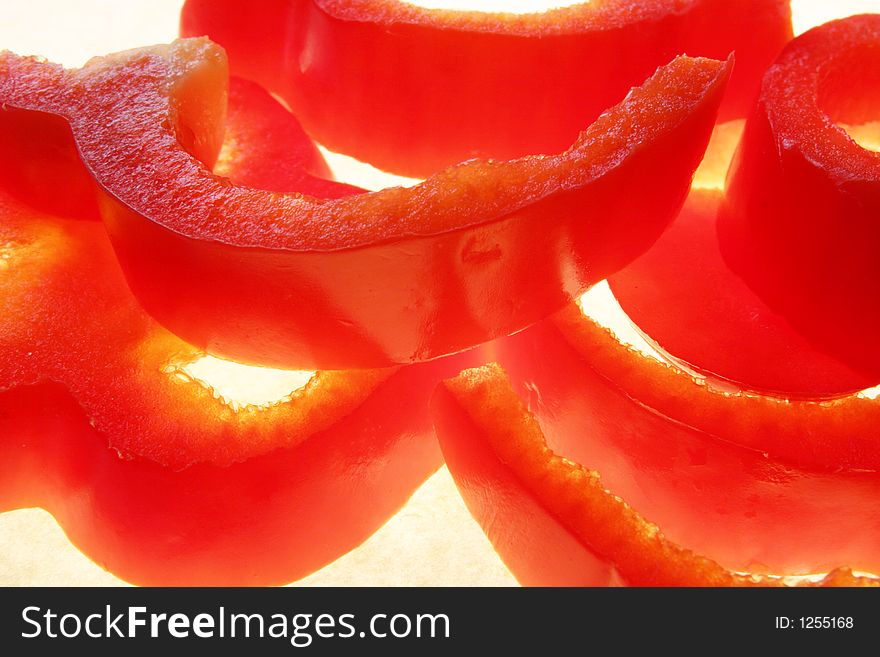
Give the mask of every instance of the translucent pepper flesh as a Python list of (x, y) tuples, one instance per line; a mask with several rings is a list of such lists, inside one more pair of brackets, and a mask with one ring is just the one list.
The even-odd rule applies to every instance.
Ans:
[[(583, 449), (576, 455), (561, 453), (544, 438), (543, 423), (527, 409), (498, 364), (467, 371), (439, 386), (431, 403), (445, 459), (469, 508), (509, 567), (523, 584), (534, 585), (740, 586), (793, 584), (795, 580), (769, 574), (759, 563), (746, 568), (720, 564), (715, 555), (669, 537), (664, 523), (653, 524), (651, 512), (609, 487), (602, 469), (594, 469), (593, 448), (598, 452), (597, 461), (607, 461), (598, 445), (594, 448), (592, 431), (599, 425), (579, 427), (582, 433), (568, 436), (569, 444), (580, 443)], [(823, 585), (878, 585), (877, 578), (856, 576), (844, 566), (822, 577), (808, 579), (801, 582)], [(711, 514), (711, 499), (702, 500), (700, 487), (683, 486), (697, 508), (704, 504)], [(662, 472), (669, 487), (678, 473), (672, 448), (668, 465)], [(738, 528), (730, 526), (714, 540), (742, 542)], [(828, 546), (810, 542), (801, 552), (814, 548), (815, 565), (819, 565)], [(698, 526), (704, 519), (699, 508), (692, 511), (691, 523)], [(728, 554), (720, 557), (730, 564)], [(638, 463), (637, 453), (630, 457)]]
[(219, 149), (226, 92), (223, 51), (206, 40), (196, 39), (96, 60), (78, 72), (7, 54), (0, 60), (0, 100), (15, 111), (60, 116), (70, 123), (79, 154), (99, 188), (98, 206), (129, 284), (146, 310), (174, 333), (211, 353), (249, 363), (306, 369), (376, 367), (434, 359), (519, 330), (564, 306), (571, 298), (644, 252), (677, 213), (708, 139), (733, 62), (678, 57), (591, 125), (568, 151), (551, 157), (535, 156), (507, 162), (473, 161), (442, 171), (418, 186), (357, 195), (337, 186), (321, 199), (297, 193), (281, 194), (233, 184), (208, 170)]
[[(854, 578), (849, 567), (876, 573), (880, 568), (880, 468), (878, 400), (854, 391), (877, 383), (871, 372), (847, 359), (845, 350), (829, 353), (810, 331), (778, 312), (739, 279), (722, 257), (732, 212), (755, 223), (754, 233), (775, 231), (770, 208), (786, 212), (787, 194), (801, 193), (806, 222), (777, 245), (783, 262), (807, 241), (834, 237), (864, 227), (857, 209), (838, 207), (832, 234), (809, 233), (811, 220), (830, 208), (816, 199), (830, 190), (797, 177), (800, 151), (809, 151), (816, 170), (827, 166), (814, 156), (830, 143), (811, 133), (754, 152), (754, 120), (764, 111), (760, 102), (746, 129), (727, 191), (694, 189), (674, 224), (646, 254), (610, 278), (610, 284), (639, 331), (672, 358), (665, 361), (636, 351), (571, 305), (551, 319), (494, 345), (492, 355), (510, 376), (496, 366), (463, 373), (436, 392), (433, 406), (444, 455), (468, 504), (507, 563), (524, 584), (738, 585), (743, 584), (876, 584), (876, 577)], [(784, 53), (767, 77), (777, 85), (771, 97), (784, 104), (814, 93), (815, 76), (830, 85), (824, 59), (837, 57), (836, 44), (857, 38), (876, 44), (871, 16), (819, 28), (826, 49), (818, 60)], [(793, 176), (775, 199), (772, 178), (743, 179), (745, 163)], [(849, 101), (839, 88), (834, 107), (850, 108), (846, 118), (857, 123), (867, 117), (861, 96)], [(826, 117), (822, 126), (851, 151), (860, 148)], [(859, 166), (857, 159), (840, 162), (822, 175), (847, 176), (845, 167)], [(870, 280), (862, 280), (844, 294), (869, 296)], [(848, 353), (870, 360), (864, 344), (857, 342)], [(814, 108), (807, 103), (787, 110), (810, 115)], [(736, 205), (753, 192), (751, 207)], [(842, 324), (840, 338), (853, 327)], [(830, 326), (838, 316), (822, 317)], [(851, 73), (863, 81), (868, 73)], [(805, 77), (790, 75), (796, 67)], [(761, 281), (761, 269), (750, 274)]]
[(789, 398), (813, 399), (839, 396), (875, 386), (880, 379), (829, 354), (800, 332), (783, 316), (771, 309), (724, 261), (718, 243), (716, 221), (723, 198), (723, 191), (694, 189), (671, 227), (649, 251), (609, 279), (611, 290), (630, 319), (666, 355), (696, 372), (730, 382), (732, 387)]
[[(10, 195), (5, 183), (0, 192), (0, 484), (0, 511), (39, 505), (52, 513), (78, 547), (112, 573), (134, 583), (156, 585), (261, 585), (285, 583), (307, 575), (357, 546), (387, 520), (442, 461), (427, 414), (427, 399), (440, 376), (454, 374), (468, 358), (395, 369), (315, 373), (304, 386), (265, 404), (234, 406), (185, 367), (205, 354), (164, 330), (143, 311), (129, 291), (101, 223), (74, 216), (60, 218)], [(233, 82), (225, 148), (219, 164), (232, 179), (272, 188), (300, 184), (301, 167), (318, 170), (325, 166), (315, 152), (298, 150), (298, 124), (266, 93), (251, 83)], [(288, 159), (263, 168), (255, 159), (284, 149)]]
[(743, 116), (750, 106), (763, 70), (791, 36), (791, 17), (787, 0), (604, 0), (529, 15), (431, 10), (392, 0), (278, 0), (262, 3), (258, 13), (242, 0), (188, 0), (181, 15), (181, 33), (185, 36), (208, 36), (228, 49), (233, 73), (256, 80), (288, 101), (311, 135), (324, 145), (397, 173), (424, 178), (440, 168), (474, 157), (512, 158), (535, 153), (556, 153), (571, 145), (581, 130), (664, 63), (681, 53), (722, 59), (735, 50), (738, 63), (721, 111), (723, 118)]
[(858, 144), (847, 132), (847, 126), (858, 126), (880, 118), (880, 15), (862, 15), (828, 23), (803, 34), (789, 44), (764, 76), (758, 100), (748, 120), (741, 145), (730, 170), (724, 204), (718, 223), (721, 250), (726, 260), (767, 305), (784, 317), (814, 344), (850, 367), (880, 379), (880, 350), (876, 349), (877, 327), (880, 322), (880, 297), (876, 293), (880, 270), (880, 154)]

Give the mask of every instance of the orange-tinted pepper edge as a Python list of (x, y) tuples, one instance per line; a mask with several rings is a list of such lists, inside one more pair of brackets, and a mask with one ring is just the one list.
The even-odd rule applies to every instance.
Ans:
[[(431, 404), (445, 458), (470, 509), (488, 533), (500, 555), (522, 581), (539, 584), (605, 583), (616, 581), (641, 586), (699, 586), (786, 585), (785, 578), (731, 572), (710, 559), (667, 540), (660, 529), (603, 487), (600, 474), (554, 454), (547, 446), (537, 420), (529, 413), (497, 364), (467, 371), (439, 387)], [(824, 585), (879, 585), (877, 578), (856, 576), (847, 568), (836, 569), (815, 584)], [(552, 576), (556, 573), (588, 559), (595, 579), (572, 567), (566, 579)], [(558, 546), (566, 565), (552, 564)]]

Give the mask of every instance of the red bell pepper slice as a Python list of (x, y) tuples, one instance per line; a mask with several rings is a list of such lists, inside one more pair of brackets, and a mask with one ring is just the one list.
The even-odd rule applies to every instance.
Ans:
[(878, 379), (852, 368), (817, 348), (790, 325), (785, 318), (773, 312), (724, 262), (718, 244), (716, 229), (716, 216), (723, 197), (719, 190), (693, 190), (674, 223), (648, 252), (608, 280), (616, 298), (633, 323), (668, 357), (696, 372), (733, 382), (740, 388), (792, 398), (820, 398), (863, 390), (877, 384)]
[(811, 30), (790, 43), (765, 75), (758, 101), (748, 121), (739, 152), (730, 170), (724, 210), (719, 215), (719, 235), (723, 255), (730, 265), (765, 302), (821, 348), (853, 368), (880, 379), (880, 350), (876, 349), (877, 327), (880, 323), (880, 296), (876, 293), (880, 275), (880, 155), (858, 145), (837, 122), (857, 124), (877, 119), (880, 106), (880, 15), (865, 15), (832, 22)]
[[(746, 568), (729, 565), (729, 548), (722, 562), (701, 555), (701, 548), (675, 539), (681, 528), (670, 530), (667, 523), (653, 524), (653, 511), (641, 509), (650, 504), (654, 490), (643, 491), (635, 504), (609, 481), (622, 467), (614, 461), (632, 461), (637, 469), (659, 467), (666, 488), (674, 488), (676, 479), (699, 467), (699, 460), (714, 461), (716, 446), (708, 445), (691, 453), (674, 445), (639, 445), (636, 452), (620, 451), (614, 457), (603, 454), (602, 439), (610, 439), (618, 427), (604, 430), (598, 422), (580, 428), (580, 452), (565, 454), (553, 443), (555, 427), (544, 438), (545, 423), (528, 411), (497, 364), (465, 372), (439, 386), (431, 405), (445, 458), (466, 502), (509, 567), (521, 582), (534, 585), (619, 583), (654, 586), (698, 586), (787, 585), (793, 580), (767, 574), (759, 565)], [(816, 553), (807, 566), (821, 566), (827, 555), (844, 542), (871, 544), (874, 549), (858, 556), (876, 560), (876, 535), (871, 542), (857, 536), (842, 537), (826, 529), (821, 535), (831, 543), (809, 543), (797, 550), (799, 556)], [(722, 512), (701, 487), (683, 486), (685, 494), (697, 508), (690, 519), (695, 526)], [(856, 576), (847, 568), (838, 568), (820, 580), (803, 582), (824, 585), (880, 585), (878, 578)], [(737, 506), (736, 501), (729, 505), (735, 515), (714, 540), (723, 548), (724, 539), (740, 543), (741, 522), (755, 505)], [(835, 522), (834, 516), (797, 518), (780, 508), (775, 515), (786, 517), (777, 532), (782, 538), (793, 521), (798, 528)], [(768, 479), (764, 486), (785, 489), (786, 482)], [(744, 466), (734, 459), (731, 465), (735, 479)], [(599, 460), (608, 469), (587, 470)], [(856, 483), (850, 481), (840, 489), (855, 491)], [(565, 360), (552, 360), (553, 366), (565, 366)], [(875, 502), (878, 481), (871, 482)], [(642, 442), (651, 443), (656, 436), (647, 435)], [(574, 435), (565, 447), (574, 448)], [(866, 521), (876, 528), (876, 517)], [(614, 423), (614, 413), (608, 413), (608, 421)]]
[[(756, 582), (732, 573), (765, 574), (757, 583), (782, 583), (765, 575), (826, 572), (844, 563), (879, 573), (880, 500), (880, 402), (860, 395), (820, 398), (873, 385), (875, 377), (825, 354), (767, 306), (723, 263), (715, 232), (721, 192), (694, 190), (676, 222), (649, 252), (610, 279), (611, 286), (639, 329), (675, 355), (673, 365), (647, 357), (625, 346), (573, 306), (524, 333), (497, 343), (493, 354), (508, 371), (533, 415), (529, 415), (497, 369), (458, 377), (434, 403), (444, 455), (474, 513), (517, 576), (526, 583), (737, 584)], [(581, 559), (579, 567), (545, 563), (557, 546), (566, 560)], [(854, 584), (850, 570), (836, 570), (823, 583)], [(757, 390), (780, 392), (785, 398), (734, 390), (731, 379)], [(762, 156), (776, 166), (772, 147), (750, 160), (757, 167)], [(709, 377), (698, 379), (676, 365), (682, 361)], [(857, 123), (867, 118), (864, 107), (843, 119)], [(777, 79), (796, 98), (791, 76)], [(580, 470), (574, 463), (586, 464), (597, 472)], [(749, 157), (745, 143), (739, 158)], [(693, 554), (711, 555), (712, 563)]]
[(689, 374), (622, 346), (614, 337), (572, 307), (543, 326), (499, 346), (496, 354), (521, 390), (528, 391), (530, 404), (557, 453), (600, 470), (608, 487), (662, 527), (667, 536), (739, 570), (761, 569), (772, 572), (817, 572), (846, 562), (877, 573), (877, 553), (880, 481), (876, 469), (876, 419), (880, 406), (876, 401), (852, 397), (826, 405), (814, 402), (784, 402), (774, 398), (732, 394), (694, 380)]
[(173, 45), (99, 60), (77, 72), (7, 54), (0, 62), (0, 99), (8, 107), (63, 116), (70, 123), (80, 155), (100, 187), (100, 210), (131, 288), (150, 314), (191, 344), (242, 362), (310, 368), (374, 367), (433, 359), (518, 330), (562, 307), (572, 297), (627, 263), (649, 247), (681, 206), (693, 171), (705, 147), (732, 63), (681, 57), (664, 67), (593, 124), (565, 154), (506, 162), (472, 161), (449, 169), (410, 189), (397, 188), (328, 201), (295, 194), (280, 194), (234, 185), (204, 168), (218, 152), (226, 74), (222, 50), (205, 40), (183, 40)]
[[(202, 354), (166, 331), (147, 316), (129, 292), (101, 223), (57, 218), (30, 208), (0, 189), (0, 464), (0, 510), (41, 505), (55, 516), (73, 542), (104, 568), (131, 582), (156, 585), (243, 585), (284, 583), (306, 575), (354, 548), (390, 517), (442, 461), (427, 414), (427, 400), (439, 377), (457, 372), (463, 357), (395, 370), (316, 373), (305, 387), (269, 406), (234, 408), (178, 367)], [(263, 91), (251, 84), (234, 84), (227, 132), (228, 142), (220, 163), (234, 180), (247, 177), (252, 185), (300, 185), (298, 168), (282, 161), (273, 171), (247, 161), (256, 154), (277, 152), (278, 141), (297, 132), (296, 122)], [(313, 153), (292, 150), (288, 157), (320, 166)]]
[(188, 0), (181, 15), (181, 33), (185, 36), (208, 36), (228, 50), (233, 73), (256, 80), (286, 100), (314, 138), (329, 147), (388, 170), (422, 178), (443, 167), (474, 157), (512, 158), (533, 153), (555, 153), (570, 146), (584, 126), (674, 56), (684, 53), (722, 59), (735, 50), (738, 63), (722, 111), (723, 118), (744, 116), (753, 101), (761, 75), (792, 34), (788, 0), (652, 0), (636, 3), (625, 0), (593, 2), (531, 15), (429, 10), (391, 0), (278, 0), (262, 3), (258, 13), (244, 0)]
[(276, 192), (295, 192), (306, 193), (319, 198), (337, 198), (363, 192), (360, 188), (334, 181), (327, 165), (314, 143), (308, 137), (296, 119), (277, 101), (256, 83), (232, 76), (230, 80), (224, 144), (213, 170), (215, 174), (232, 180), (236, 184)]

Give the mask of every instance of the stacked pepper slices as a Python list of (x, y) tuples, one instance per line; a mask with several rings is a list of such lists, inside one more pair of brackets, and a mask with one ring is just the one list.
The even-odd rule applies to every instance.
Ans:
[[(0, 510), (39, 505), (53, 512), (78, 547), (120, 577), (144, 584), (270, 584), (301, 578), (354, 547), (388, 518), (445, 458), (467, 504), (515, 576), (524, 584), (736, 585), (875, 584), (880, 565), (879, 406), (858, 392), (879, 382), (868, 342), (875, 332), (871, 306), (879, 234), (873, 226), (877, 156), (856, 145), (836, 122), (859, 124), (873, 119), (872, 68), (880, 37), (880, 16), (834, 22), (792, 41), (788, 4), (777, 0), (591, 3), (529, 16), (424, 10), (390, 0), (272, 0), (253, 13), (242, 0), (189, 1), (182, 14), (183, 41), (96, 59), (77, 71), (3, 52), (0, 64)], [(233, 406), (185, 368), (207, 353), (259, 366), (318, 370), (303, 387), (266, 406)], [(584, 315), (574, 299), (606, 277), (626, 312), (666, 356), (661, 362), (636, 352)], [(370, 193), (333, 181), (311, 138), (395, 172), (430, 176), (417, 186)], [(750, 112), (725, 191), (688, 190), (717, 119), (741, 118)]]

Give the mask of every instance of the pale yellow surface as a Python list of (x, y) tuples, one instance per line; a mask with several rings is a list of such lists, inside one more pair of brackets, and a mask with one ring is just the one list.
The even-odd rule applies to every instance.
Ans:
[[(471, 517), (457, 493), (448, 471), (444, 467), (420, 488), (405, 507), (362, 546), (299, 583), (311, 585), (512, 585), (516, 583)], [(82, 65), (90, 56), (172, 40), (176, 35), (180, 0), (29, 0), (25, 2), (2, 0), (0, 4), (0, 47), (24, 54), (37, 54), (69, 66)], [(91, 562), (72, 546), (49, 514), (35, 508), (0, 514), (0, 585), (118, 585), (123, 583)], [(796, 32), (836, 17), (880, 9), (880, 0), (793, 0)], [(372, 188), (403, 182), (339, 157), (330, 157), (332, 167), (343, 179)], [(541, 0), (525, 0), (519, 3), (500, 0), (471, 0), (473, 8), (534, 10), (541, 8)], [(462, 6), (469, 0), (425, 0), (424, 4), (443, 2)], [(545, 5), (564, 5), (570, 2), (546, 0)]]

